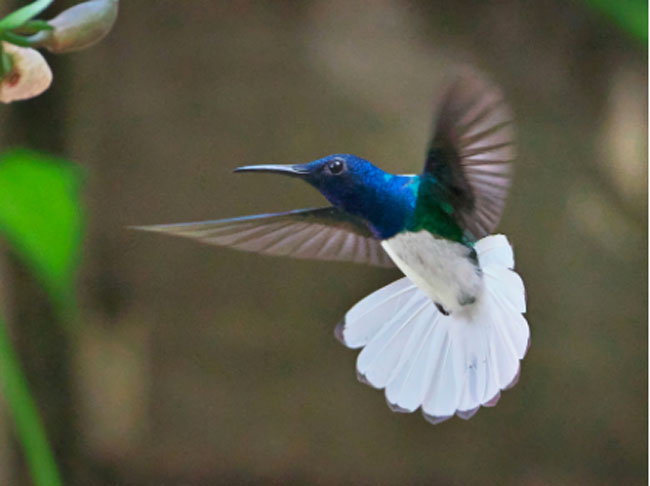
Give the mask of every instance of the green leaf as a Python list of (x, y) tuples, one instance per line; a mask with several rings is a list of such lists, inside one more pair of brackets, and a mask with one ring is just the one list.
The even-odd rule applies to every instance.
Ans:
[(37, 33), (41, 31), (51, 31), (55, 29), (46, 21), (42, 20), (30, 20), (20, 27), (21, 28), (14, 29), (14, 33), (19, 34), (27, 35), (28, 34), (33, 34)]
[(0, 234), (8, 240), (17, 254), (35, 274), (50, 296), (58, 311), (65, 313), (74, 308), (74, 280), (81, 247), (82, 229), (82, 211), (79, 193), (81, 178), (80, 169), (68, 162), (29, 150), (15, 150), (0, 155)]
[(6, 324), (0, 314), (0, 380), (3, 386), (3, 393), (14, 421), (18, 437), (24, 449), (26, 461), (29, 467), (30, 473), (36, 486), (60, 486), (62, 482), (35, 403), (31, 395), (25, 378), (21, 370), (18, 358), (13, 348)]
[(13, 64), (12, 58), (6, 53), (3, 47), (2, 43), (0, 43), (0, 76), (3, 76), (11, 71)]
[(648, 0), (585, 0), (586, 3), (590, 5), (595, 9), (599, 10), (608, 16), (622, 28), (647, 44), (648, 38)]
[(41, 20), (30, 20), (22, 27), (30, 31), (35, 32), (43, 30), (47, 30), (49, 31), (54, 29), (47, 21)]
[(3, 32), (0, 34), (0, 38), (12, 44), (23, 47), (32, 47), (32, 42), (27, 38), (11, 32)]
[(8, 15), (0, 21), (0, 30), (12, 30), (20, 27), (47, 8), (51, 4), (53, 0), (37, 0), (15, 11)]

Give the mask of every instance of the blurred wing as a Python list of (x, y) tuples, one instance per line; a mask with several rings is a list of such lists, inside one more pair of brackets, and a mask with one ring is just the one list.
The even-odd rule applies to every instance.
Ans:
[(491, 233), (497, 226), (504, 206), (510, 182), (511, 164), (515, 157), (514, 136), (511, 111), (504, 101), (501, 91), (470, 70), (460, 73), (449, 86), (438, 107), (438, 118), (428, 152), (424, 172), (433, 176), (441, 187), (445, 196), (454, 209), (456, 219), (470, 239), (479, 239)]
[(303, 209), (281, 213), (257, 215), (227, 219), (199, 222), (135, 227), (136, 229), (166, 233), (195, 239), (210, 244), (235, 248), (264, 254), (289, 256), (297, 258), (355, 262), (385, 267), (392, 267), (393, 263), (381, 246), (379, 241), (372, 234), (363, 220), (332, 207), (313, 209)]

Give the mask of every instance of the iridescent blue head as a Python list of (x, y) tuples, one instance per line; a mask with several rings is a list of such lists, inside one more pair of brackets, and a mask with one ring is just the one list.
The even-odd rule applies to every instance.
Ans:
[(418, 185), (418, 178), (409, 176), (397, 176), (385, 172), (368, 161), (350, 154), (335, 154), (304, 164), (276, 165), (260, 165), (240, 167), (235, 172), (255, 171), (279, 173), (303, 179), (319, 190), (332, 204), (338, 208), (365, 219), (377, 237), (388, 238), (404, 229), (414, 210)]

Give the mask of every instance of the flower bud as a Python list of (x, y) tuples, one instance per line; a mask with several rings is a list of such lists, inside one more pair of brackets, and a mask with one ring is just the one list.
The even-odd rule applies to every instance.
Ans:
[(45, 47), (53, 53), (65, 53), (84, 49), (98, 42), (109, 33), (117, 17), (118, 9), (118, 0), (90, 0), (74, 6), (62, 12), (47, 23), (52, 26), (53, 30), (40, 32), (31, 38), (40, 46)]
[(4, 103), (31, 98), (37, 96), (46, 90), (50, 86), (52, 79), (52, 73), (49, 66), (41, 54), (36, 49), (20, 47), (4, 42), (2, 44), (5, 53), (10, 57), (12, 64), (10, 71), (0, 78), (0, 102)]

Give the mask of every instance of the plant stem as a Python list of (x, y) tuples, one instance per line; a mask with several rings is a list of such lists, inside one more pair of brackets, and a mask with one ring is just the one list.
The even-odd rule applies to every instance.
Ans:
[(49, 446), (43, 426), (35, 403), (31, 395), (16, 354), (13, 348), (6, 323), (0, 314), (0, 380), (4, 390), (4, 394), (14, 421), (17, 434), (22, 445), (32, 478), (36, 486), (61, 486), (62, 482), (59, 473), (53, 454)]
[(1, 39), (18, 46), (25, 47), (30, 47), (34, 46), (34, 42), (29, 38), (10, 32), (5, 32), (1, 34)]
[(12, 65), (12, 60), (8, 54), (5, 51), (1, 40), (0, 42), (0, 78), (4, 77), (7, 74), (11, 71)]

